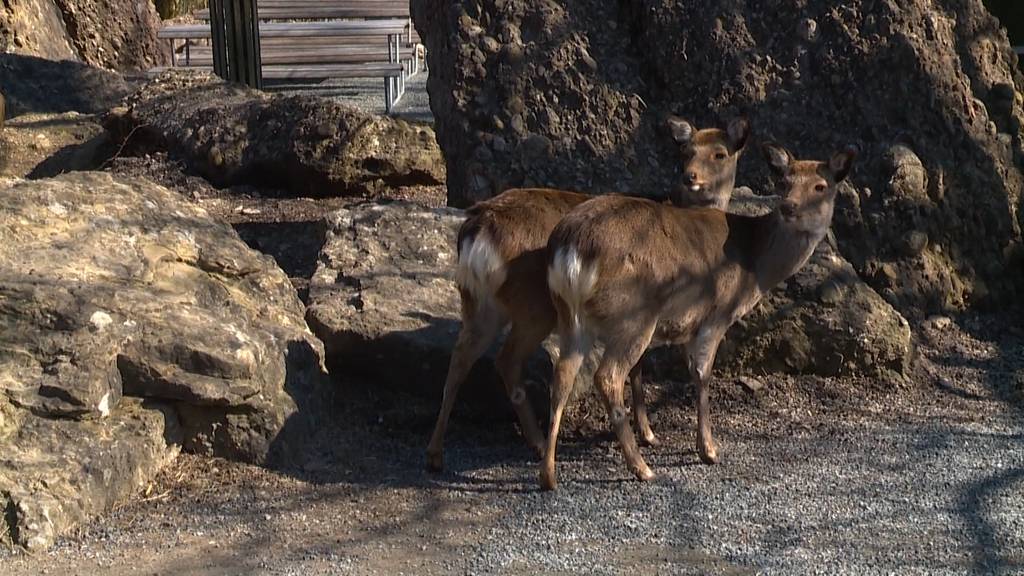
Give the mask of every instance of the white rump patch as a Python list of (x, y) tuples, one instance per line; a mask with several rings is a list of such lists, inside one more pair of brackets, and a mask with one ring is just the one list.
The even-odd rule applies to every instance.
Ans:
[(460, 248), (459, 258), (456, 269), (455, 279), (460, 288), (469, 292), (481, 307), (492, 302), (497, 292), (505, 281), (507, 273), (505, 263), (494, 244), (486, 234), (481, 233), (473, 237), (464, 239)]
[(587, 265), (581, 258), (575, 248), (571, 247), (558, 249), (548, 270), (548, 285), (552, 293), (560, 297), (566, 304), (570, 311), (573, 331), (578, 333), (581, 325), (581, 312), (584, 304), (592, 294), (598, 278), (596, 265)]

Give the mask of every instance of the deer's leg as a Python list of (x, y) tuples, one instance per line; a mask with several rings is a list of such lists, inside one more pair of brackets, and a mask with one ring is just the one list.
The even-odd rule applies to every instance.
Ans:
[(560, 341), (560, 354), (555, 366), (551, 386), (551, 416), (546, 448), (540, 470), (539, 480), (542, 490), (553, 490), (557, 485), (557, 481), (555, 465), (555, 456), (561, 418), (573, 387), (574, 382), (583, 361), (584, 354), (587, 348), (579, 335), (573, 336), (563, 329)]
[(629, 379), (632, 399), (634, 424), (640, 435), (641, 442), (648, 446), (654, 446), (659, 443), (657, 438), (651, 428), (648, 417), (642, 379), (642, 368), (640, 363), (638, 362), (629, 373)]
[(529, 402), (522, 380), (523, 367), (530, 354), (537, 349), (553, 328), (552, 322), (531, 321), (514, 323), (497, 359), (497, 367), (520, 423), (523, 434), (530, 446), (535, 449), (539, 456), (544, 457), (544, 437), (535, 414)]
[(649, 343), (654, 331), (654, 324), (652, 323), (633, 338), (620, 337), (607, 344), (606, 350), (595, 376), (595, 384), (602, 396), (628, 467), (639, 480), (647, 481), (653, 478), (654, 474), (645, 462), (640, 452), (626, 412), (624, 401), (624, 390), (625, 380), (632, 367), (636, 365)]
[(427, 466), (429, 470), (438, 471), (443, 470), (443, 443), (448, 422), (459, 388), (480, 356), (484, 353), (497, 335), (503, 324), (500, 313), (492, 306), (477, 308), (474, 299), (463, 294), (462, 309), (463, 323), (455, 346), (452, 353), (445, 384), (442, 402), (437, 421), (427, 449)]
[(717, 463), (719, 459), (718, 449), (712, 435), (709, 401), (709, 386), (714, 362), (718, 347), (724, 335), (724, 331), (714, 330), (701, 330), (693, 341), (686, 346), (690, 367), (690, 374), (696, 386), (697, 400), (697, 417), (698, 425), (697, 448), (698, 454), (702, 462), (709, 464)]

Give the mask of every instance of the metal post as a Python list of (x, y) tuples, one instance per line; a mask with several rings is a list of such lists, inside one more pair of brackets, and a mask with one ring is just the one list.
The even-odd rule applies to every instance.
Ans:
[(214, 59), (214, 72), (226, 81), (242, 83), (256, 89), (261, 89), (263, 85), (262, 79), (259, 36), (259, 20), (256, 0), (208, 0)]

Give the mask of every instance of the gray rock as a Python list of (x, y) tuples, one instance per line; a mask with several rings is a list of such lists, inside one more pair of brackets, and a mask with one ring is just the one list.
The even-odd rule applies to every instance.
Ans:
[[(463, 22), (447, 16), (454, 0), (423, 0), (411, 4), (412, 16), (428, 50), (431, 101), (450, 103), (435, 108), (437, 135), (448, 165), (449, 204), (464, 207), (504, 189), (475, 187), (468, 160), (478, 145), (497, 135), (517, 143), (530, 132), (558, 144), (550, 154), (527, 163), (509, 155), (488, 166), (490, 180), (515, 185), (528, 182), (598, 193), (615, 190), (665, 198), (679, 178), (678, 148), (662, 127), (665, 114), (681, 114), (698, 125), (721, 125), (742, 110), (748, 111), (756, 135), (789, 145), (797, 157), (818, 159), (851, 143), (862, 150), (851, 178), (851, 189), (876, 192), (857, 205), (838, 204), (835, 231), (837, 246), (861, 276), (873, 282), (877, 261), (892, 263), (900, 273), (898, 286), (880, 286), (905, 316), (916, 318), (975, 305), (1011, 305), (1024, 285), (1024, 269), (1001, 258), (1003, 247), (1022, 239), (1018, 201), (1024, 178), (1010, 141), (1019, 141), (1024, 111), (1013, 89), (1019, 74), (1005, 31), (980, 1), (947, 6), (945, 24), (935, 24), (933, 2), (846, 3), (838, 13), (827, 3), (745, 3), (743, 7), (692, 0), (617, 2), (580, 0), (555, 11), (542, 2), (518, 0), (478, 4), (472, 20), (504, 41), (519, 31), (523, 44), (505, 48), (498, 64), (480, 71), (452, 39), (466, 34)], [(483, 121), (473, 95), (481, 91), (526, 105), (521, 113), (510, 109), (504, 127)], [(768, 191), (770, 172), (752, 148), (739, 163), (738, 181)], [(928, 245), (921, 251), (900, 249), (901, 239), (909, 229), (927, 233)], [(867, 48), (883, 46), (881, 56)], [(557, 119), (542, 110), (556, 109)]]
[[(0, 187), (0, 454), (18, 464), (0, 467), (0, 494), (17, 499), (19, 515), (11, 532), (22, 546), (42, 546), (62, 530), (120, 500), (151, 475), (168, 453), (167, 441), (191, 451), (262, 463), (288, 446), (291, 430), (302, 431), (303, 419), (295, 412), (321, 384), (323, 348), (303, 321), (304, 309), (286, 276), (269, 257), (250, 250), (230, 227), (213, 221), (203, 210), (151, 181), (90, 172), (76, 172), (48, 180), (3, 182)], [(48, 516), (54, 528), (38, 528), (37, 515)], [(36, 485), (35, 476), (53, 478), (55, 482)], [(135, 399), (147, 400), (143, 410)]]
[(135, 154), (165, 150), (173, 156), (183, 159), (189, 168), (219, 186), (246, 184), (289, 190), (297, 194), (316, 197), (353, 194), (374, 195), (389, 186), (444, 183), (445, 168), (431, 128), (398, 119), (369, 115), (332, 100), (309, 96), (275, 96), (224, 83), (211, 74), (174, 70), (154, 79), (126, 100), (127, 107), (108, 115), (104, 124), (118, 142), (129, 140), (125, 152)]

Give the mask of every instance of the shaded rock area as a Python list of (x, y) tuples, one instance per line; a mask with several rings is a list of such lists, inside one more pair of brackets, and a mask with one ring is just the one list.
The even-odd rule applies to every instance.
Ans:
[[(462, 212), (454, 209), (428, 209), (405, 203), (370, 204), (336, 212), (328, 218), (327, 238), (311, 283), (307, 320), (313, 332), (324, 341), (330, 362), (381, 386), (397, 388), (439, 398), (451, 353), (460, 327), (458, 294), (452, 276), (456, 256), (455, 239)], [(778, 289), (729, 334), (717, 367), (749, 373), (784, 372), (810, 373), (828, 376), (869, 375), (900, 382), (909, 368), (912, 349), (909, 325), (895, 310), (865, 284), (828, 245), (822, 245), (810, 263), (782, 289)], [(493, 368), (493, 349), (485, 362), (479, 362), (463, 393), (469, 402), (507, 413), (508, 401)], [(543, 387), (550, 377), (550, 355), (538, 352), (528, 372), (535, 397), (546, 398)], [(662, 349), (645, 364), (657, 376), (680, 376), (687, 371), (672, 354)], [(735, 211), (758, 214), (771, 206), (771, 200), (748, 193), (736, 199)], [(579, 390), (589, 389), (594, 361), (592, 357), (576, 382)], [(558, 349), (553, 338), (545, 345), (550, 353)]]
[[(40, 547), (87, 514), (104, 508), (129, 493), (166, 458), (168, 441), (190, 451), (258, 463), (288, 456), (289, 446), (308, 432), (308, 414), (299, 412), (323, 384), (323, 347), (304, 324), (303, 307), (287, 277), (269, 257), (250, 250), (229, 226), (213, 221), (203, 209), (183, 200), (178, 194), (146, 180), (88, 171), (35, 181), (5, 180), (0, 192), (0, 444), (17, 443), (10, 472), (0, 472), (0, 494), (11, 501), (18, 493), (16, 509), (39, 510), (54, 526), (43, 530), (29, 516), (7, 515), (8, 531), (20, 545), (41, 534)], [(35, 482), (49, 468), (56, 479), (82, 468), (87, 475), (73, 480)], [(102, 467), (102, 486), (95, 485), (93, 467)]]
[(0, 508), (6, 512), (6, 521), (0, 524), (0, 540), (20, 545), (31, 551), (45, 550), (66, 528), (80, 524), (137, 494), (160, 469), (177, 455), (182, 439), (173, 407), (152, 403), (144, 404), (138, 399), (124, 399), (110, 417), (100, 420), (82, 420), (45, 417), (14, 407), (5, 396), (0, 395), (0, 499)]
[[(561, 2), (427, 0), (412, 4), (414, 20), (427, 47), (431, 73), (428, 84), (438, 137), (449, 166), (449, 202), (460, 207), (518, 185), (550, 185), (600, 192), (612, 190), (660, 197), (669, 188), (678, 165), (669, 138), (658, 130), (664, 113), (675, 112), (700, 124), (717, 123), (743, 110), (751, 117), (758, 139), (779, 139), (801, 157), (823, 157), (847, 143), (859, 146), (862, 153), (852, 179), (856, 193), (841, 198), (835, 226), (839, 249), (863, 279), (904, 313), (917, 319), (935, 311), (1010, 302), (1024, 283), (1024, 254), (1020, 245), (1022, 80), (1004, 31), (978, 0), (819, 3), (746, 1), (712, 4), (696, 0), (609, 2), (590, 0)], [(741, 163), (740, 182), (768, 191), (768, 171), (752, 154)]]
[(431, 128), (402, 120), (368, 115), (335, 101), (309, 96), (274, 96), (225, 83), (208, 73), (174, 70), (148, 83), (126, 100), (126, 107), (113, 110), (105, 124), (118, 141), (127, 140), (126, 155), (165, 150), (216, 185), (252, 184), (312, 197), (382, 194), (387, 187), (443, 183), (445, 176), (443, 161)]
[(0, 90), (6, 98), (7, 117), (11, 118), (28, 113), (51, 113), (76, 112), (87, 114), (104, 113), (116, 105), (135, 88), (120, 74), (78, 62), (68, 61), (55, 61), (37, 57), (14, 54), (0, 54)]
[(153, 3), (147, 0), (9, 0), (0, 5), (0, 51), (57, 60), (79, 60), (95, 66), (119, 70), (143, 70), (169, 62), (169, 46), (156, 38), (161, 23)]

